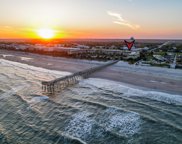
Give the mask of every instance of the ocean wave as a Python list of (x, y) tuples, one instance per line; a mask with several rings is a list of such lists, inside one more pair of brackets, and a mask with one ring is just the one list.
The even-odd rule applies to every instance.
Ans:
[(141, 97), (162, 102), (169, 104), (182, 105), (182, 97), (181, 95), (177, 95), (161, 92), (146, 90), (139, 89), (130, 87), (121, 83), (108, 80), (92, 78), (88, 78), (90, 79), (84, 80), (84, 83), (95, 86), (96, 87), (105, 90), (107, 90), (119, 93), (123, 93), (122, 96), (129, 97)]

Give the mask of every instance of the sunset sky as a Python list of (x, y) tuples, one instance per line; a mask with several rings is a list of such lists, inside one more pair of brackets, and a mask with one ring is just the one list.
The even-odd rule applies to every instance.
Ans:
[(57, 38), (127, 38), (133, 36), (136, 38), (153, 39), (172, 39), (182, 39), (182, 15), (181, 17), (182, 0), (0, 0), (0, 38), (39, 38), (40, 36), (37, 31), (41, 29), (50, 29), (54, 31), (54, 37)]

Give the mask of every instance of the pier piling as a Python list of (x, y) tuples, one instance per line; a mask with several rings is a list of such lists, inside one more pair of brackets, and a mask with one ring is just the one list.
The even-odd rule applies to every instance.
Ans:
[(57, 92), (59, 92), (64, 89), (70, 85), (76, 84), (77, 83), (83, 78), (88, 78), (89, 76), (90, 75), (95, 72), (107, 67), (114, 64), (118, 62), (119, 61), (111, 61), (113, 62), (109, 62), (103, 65), (97, 66), (98, 67), (93, 67), (83, 71), (77, 72), (71, 75), (60, 78), (50, 81), (42, 81), (42, 90), (43, 94), (49, 94), (47, 95), (53, 94)]

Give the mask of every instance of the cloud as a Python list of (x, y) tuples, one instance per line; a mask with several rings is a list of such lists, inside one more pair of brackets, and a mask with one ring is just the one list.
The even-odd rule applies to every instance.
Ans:
[(135, 24), (132, 24), (128, 21), (123, 18), (120, 14), (109, 11), (107, 11), (107, 14), (111, 16), (116, 18), (117, 19), (113, 21), (113, 23), (121, 25), (126, 26), (134, 30), (138, 29), (139, 27), (140, 29), (140, 26)]

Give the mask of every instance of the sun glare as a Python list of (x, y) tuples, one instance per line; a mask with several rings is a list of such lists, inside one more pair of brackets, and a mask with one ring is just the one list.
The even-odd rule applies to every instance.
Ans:
[(51, 29), (39, 29), (38, 31), (38, 35), (43, 38), (45, 39), (49, 39), (53, 38), (55, 34), (53, 30)]

